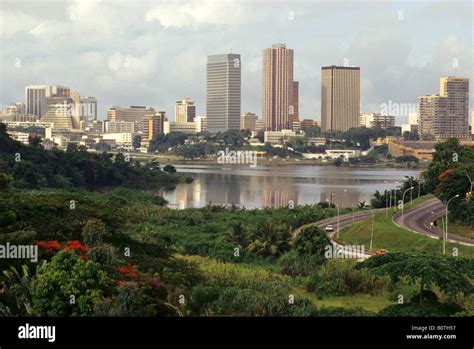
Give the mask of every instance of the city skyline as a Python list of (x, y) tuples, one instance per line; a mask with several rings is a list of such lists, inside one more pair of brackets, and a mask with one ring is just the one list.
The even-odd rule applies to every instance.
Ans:
[[(47, 11), (49, 7), (6, 2), (1, 8), (6, 22), (1, 26), (6, 50), (2, 50), (2, 92), (0, 100), (3, 107), (22, 98), (20, 91), (28, 84), (54, 84), (70, 86), (84, 95), (97, 97), (100, 118), (104, 119), (106, 109), (114, 105), (151, 105), (172, 115), (175, 101), (187, 95), (196, 102), (198, 116), (205, 114), (205, 61), (207, 56), (215, 53), (236, 52), (242, 55), (242, 111), (255, 112), (260, 118), (261, 100), (262, 49), (278, 42), (284, 42), (294, 50), (294, 74), (299, 83), (300, 119), (320, 119), (320, 67), (328, 65), (355, 65), (361, 67), (361, 112), (379, 112), (381, 103), (416, 103), (418, 97), (430, 93), (440, 77), (453, 75), (472, 78), (472, 74), (469, 30), (471, 21), (469, 17), (470, 4), (384, 3), (333, 4), (317, 1), (316, 6), (303, 3), (279, 3), (271, 8), (240, 2), (225, 3), (205, 2), (198, 12), (196, 2), (183, 2), (176, 14), (164, 5), (144, 4), (131, 8), (124, 4), (75, 3), (67, 4), (55, 4), (54, 11)], [(445, 25), (443, 29), (423, 14), (427, 12), (443, 14)], [(340, 27), (347, 12), (355, 20), (344, 30)], [(86, 18), (89, 13), (103, 13), (106, 9), (110, 13), (99, 20)], [(421, 38), (428, 34), (437, 36), (436, 45), (429, 45)], [(126, 11), (131, 18), (119, 23), (114, 17)], [(182, 35), (190, 35), (195, 39), (181, 44), (177, 38)], [(60, 56), (68, 60), (68, 69), (55, 61)], [(88, 35), (92, 27), (98, 30), (97, 37)], [(347, 29), (357, 33), (363, 40), (356, 40)], [(314, 35), (298, 36), (300, 30)], [(403, 123), (407, 118), (397, 118), (397, 124)], [(112, 36), (113, 30), (118, 28), (119, 35)], [(243, 33), (238, 36), (233, 35), (237, 29)], [(61, 28), (71, 28), (66, 35)], [(21, 39), (22, 45), (12, 45)], [(471, 91), (470, 111), (473, 104)], [(259, 26), (256, 32), (251, 26)], [(248, 29), (241, 24), (250, 24)], [(231, 13), (236, 16), (224, 16)]]

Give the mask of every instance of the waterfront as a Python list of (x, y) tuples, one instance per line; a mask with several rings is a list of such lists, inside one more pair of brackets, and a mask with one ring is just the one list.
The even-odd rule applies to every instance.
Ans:
[(248, 208), (280, 207), (289, 205), (290, 200), (296, 205), (311, 204), (332, 199), (337, 204), (341, 207), (352, 207), (363, 201), (369, 202), (375, 190), (382, 190), (394, 188), (407, 176), (419, 177), (420, 170), (411, 169), (351, 168), (343, 167), (294, 165), (288, 166), (271, 166), (260, 165), (255, 168), (247, 166), (227, 166), (211, 164), (175, 164), (178, 172), (189, 176), (194, 179), (193, 183), (182, 183), (171, 189), (163, 189), (159, 192), (169, 202), (171, 207), (185, 208), (192, 207), (202, 207), (211, 202), (215, 204), (234, 204)]

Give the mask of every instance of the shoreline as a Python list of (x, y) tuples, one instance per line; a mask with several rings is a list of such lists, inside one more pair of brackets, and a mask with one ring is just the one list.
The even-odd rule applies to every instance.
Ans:
[[(385, 168), (394, 169), (423, 170), (427, 168), (429, 164), (429, 162), (420, 163), (415, 166), (408, 167), (404, 165), (393, 162), (384, 162), (372, 164), (343, 164), (339, 166), (334, 165), (332, 162), (322, 162), (321, 160), (279, 159), (258, 158), (257, 163), (261, 165), (276, 166), (298, 165), (307, 166), (330, 166), (348, 168), (374, 168), (381, 169)], [(156, 159), (163, 164), (191, 165), (189, 164), (204, 165), (210, 165), (214, 164), (218, 165), (215, 159), (198, 159), (192, 160), (172, 155), (148, 154), (142, 153), (131, 153), (131, 156), (140, 159)], [(246, 164), (242, 164), (242, 166), (247, 166)]]

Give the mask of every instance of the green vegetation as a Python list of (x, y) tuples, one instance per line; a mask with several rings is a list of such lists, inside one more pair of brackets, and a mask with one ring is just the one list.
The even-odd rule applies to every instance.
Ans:
[(5, 190), (10, 187), (34, 189), (39, 188), (62, 188), (66, 189), (83, 188), (91, 190), (103, 187), (125, 186), (129, 187), (140, 188), (167, 183), (177, 183), (180, 178), (161, 171), (158, 163), (144, 164), (130, 158), (129, 154), (118, 153), (113, 157), (107, 153), (97, 154), (88, 152), (85, 147), (80, 146), (70, 143), (66, 151), (54, 149), (50, 151), (43, 149), (39, 142), (32, 142), (29, 147), (11, 139), (6, 132), (6, 125), (0, 122), (0, 190)]
[[(0, 207), (0, 243), (38, 245), (40, 260), (1, 258), (0, 266), (0, 314), (6, 316), (341, 316), (468, 316), (474, 314), (473, 265), (474, 250), (466, 246), (449, 244), (448, 248), (459, 247), (459, 257), (441, 257), (441, 242), (399, 228), (391, 222), (393, 211), (375, 215), (374, 249), (388, 248), (389, 254), (372, 257), (361, 264), (351, 260), (329, 259), (325, 252), (331, 245), (325, 233), (313, 225), (304, 227), (296, 236), (292, 234), (296, 228), (334, 216), (337, 211), (327, 203), (289, 208), (250, 210), (233, 206), (209, 205), (199, 209), (174, 210), (166, 207), (163, 198), (135, 190), (122, 188), (99, 192), (85, 191), (81, 185), (65, 186), (69, 189), (41, 189), (50, 178), (42, 179), (51, 158), (63, 160), (55, 169), (60, 172), (70, 167), (83, 176), (109, 166), (122, 174), (123, 183), (128, 183), (132, 175), (172, 178), (176, 169), (170, 165), (161, 170), (156, 162), (138, 166), (124, 163), (119, 155), (106, 160), (73, 147), (64, 152), (47, 152), (34, 142), (28, 147), (17, 144), (4, 135), (0, 139), (2, 148)], [(340, 238), (348, 243), (369, 245), (371, 222), (370, 218), (341, 231)], [(223, 144), (239, 145), (241, 133), (219, 134)], [(12, 153), (16, 148), (22, 151), (22, 165), (12, 164)], [(385, 204), (384, 198), (377, 193), (372, 204)], [(168, 142), (180, 142), (181, 135), (172, 135)], [(412, 203), (417, 204), (431, 197), (423, 195)], [(45, 169), (40, 169), (40, 160), (45, 161)], [(424, 193), (421, 183), (416, 182), (417, 188)]]
[(474, 147), (461, 145), (457, 139), (451, 139), (435, 146), (436, 151), (434, 157), (434, 161), (430, 164), (428, 169), (424, 174), (425, 186), (429, 192), (434, 193), (439, 199), (445, 203), (456, 195), (460, 196), (456, 199), (452, 200), (449, 206), (449, 216), (450, 222), (457, 223), (474, 229)]
[[(435, 239), (419, 234), (414, 233), (396, 225), (392, 222), (392, 218), (395, 213), (394, 209), (388, 210), (388, 219), (385, 213), (375, 214), (374, 221), (373, 250), (385, 249), (391, 252), (426, 252), (435, 255), (442, 255), (442, 239)], [(372, 217), (363, 221), (358, 222), (346, 228), (341, 230), (339, 240), (344, 243), (350, 244), (363, 245), (368, 249), (370, 244), (370, 240), (372, 225)], [(448, 251), (452, 251), (453, 248), (457, 248), (459, 252), (459, 256), (474, 258), (474, 247), (451, 243), (446, 244)], [(412, 201), (414, 206), (431, 198), (430, 196), (425, 196)], [(404, 205), (406, 210), (412, 206), (408, 203)]]

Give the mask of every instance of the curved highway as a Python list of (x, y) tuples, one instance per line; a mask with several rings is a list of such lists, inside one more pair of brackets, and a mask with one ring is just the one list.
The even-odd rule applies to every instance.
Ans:
[[(361, 253), (360, 250), (354, 250), (347, 246), (334, 241), (334, 237), (337, 232), (338, 220), (337, 216), (334, 217), (328, 218), (323, 220), (312, 223), (307, 224), (295, 229), (292, 233), (294, 238), (302, 229), (312, 226), (316, 226), (321, 229), (324, 230), (327, 225), (332, 225), (335, 231), (329, 232), (327, 234), (334, 246), (338, 248), (344, 256), (355, 256), (359, 260), (363, 260), (369, 258), (375, 254), (365, 251)], [(353, 223), (357, 222), (362, 221), (372, 216), (372, 212), (376, 214), (385, 210), (383, 209), (377, 209), (371, 211), (367, 210), (350, 213), (339, 216), (339, 231)]]
[[(403, 215), (403, 222), (401, 212), (396, 213), (393, 217), (393, 221), (404, 228), (416, 233), (419, 233), (434, 238), (442, 238), (443, 234), (442, 230), (432, 224), (435, 221), (439, 218), (445, 216), (445, 206), (438, 198), (433, 198), (405, 211)], [(448, 230), (448, 241), (455, 242), (467, 245), (474, 245), (474, 240), (449, 234)]]

